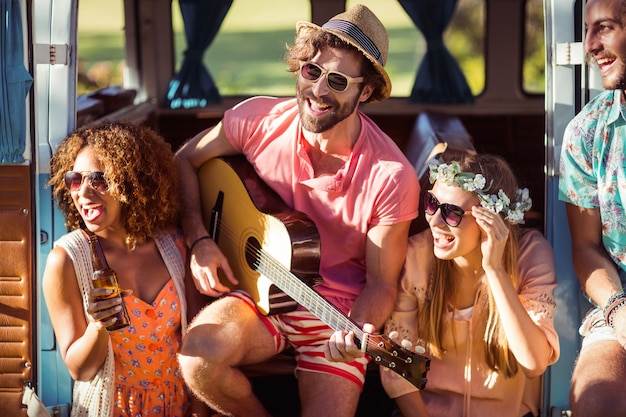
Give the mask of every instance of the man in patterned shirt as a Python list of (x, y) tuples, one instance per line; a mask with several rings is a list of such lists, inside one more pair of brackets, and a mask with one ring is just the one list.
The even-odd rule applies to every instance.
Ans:
[(626, 416), (626, 406), (623, 386), (626, 375), (626, 307), (624, 284), (626, 280), (626, 224), (622, 194), (626, 189), (625, 151), (626, 129), (624, 94), (626, 87), (626, 0), (589, 0), (586, 5), (585, 24), (587, 29), (584, 46), (589, 60), (598, 64), (605, 90), (586, 105), (578, 115), (569, 123), (564, 136), (560, 170), (559, 198), (565, 201), (572, 241), (573, 264), (583, 289), (595, 307), (590, 311), (580, 327), (580, 334), (584, 337), (580, 354), (573, 373), (570, 400), (572, 414), (578, 416)]

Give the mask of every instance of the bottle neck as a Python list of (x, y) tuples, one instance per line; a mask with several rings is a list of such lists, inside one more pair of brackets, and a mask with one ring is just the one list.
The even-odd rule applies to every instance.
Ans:
[(97, 236), (92, 232), (88, 231), (84, 231), (89, 242), (90, 247), (93, 266), (93, 270), (103, 270), (110, 269), (102, 248), (99, 241)]

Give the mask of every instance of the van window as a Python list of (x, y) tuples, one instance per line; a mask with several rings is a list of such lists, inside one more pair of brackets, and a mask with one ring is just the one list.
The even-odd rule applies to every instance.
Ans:
[[(285, 45), (293, 41), (295, 34), (295, 23), (300, 20), (310, 20), (310, 0), (273, 0), (268, 8), (268, 3), (256, 0), (235, 0), (232, 4), (217, 35), (204, 55), (204, 63), (215, 82), (221, 95), (293, 95), (295, 79), (287, 72), (283, 59), (286, 51)], [(182, 24), (179, 31), (175, 26), (176, 70), (180, 68), (186, 45)], [(180, 10), (177, 1), (173, 1), (173, 13), (180, 16)]]
[[(271, 8), (256, 0), (238, 0), (233, 2), (216, 37), (204, 55), (204, 63), (222, 95), (266, 95), (289, 96), (294, 94), (294, 77), (287, 73), (283, 62), (285, 44), (293, 42), (297, 20), (310, 20), (311, 8), (309, 0), (273, 0)], [(102, 2), (97, 0), (81, 0), (79, 4), (78, 35), (79, 94), (112, 85), (123, 85), (124, 63), (124, 28), (123, 1)], [(397, 0), (347, 0), (346, 9), (357, 3), (364, 4), (374, 11), (388, 28), (390, 39), (390, 51), (387, 66), (393, 85), (392, 96), (397, 97), (409, 97), (419, 66), (426, 49), (424, 37)], [(485, 87), (485, 0), (458, 0), (454, 14), (444, 33), (444, 43), (461, 68), (474, 95), (479, 95)], [(178, 0), (172, 0), (172, 9), (175, 52), (175, 71), (179, 70), (186, 47), (186, 43)], [(543, 38), (534, 30), (527, 29), (528, 36), (538, 43), (530, 56), (541, 56), (542, 50), (537, 51)], [(534, 82), (538, 69), (529, 64), (525, 69), (525, 88)], [(533, 13), (539, 8), (542, 14), (541, 0), (528, 0)]]
[(103, 2), (99, 0), (80, 0), (78, 8), (78, 31), (77, 35), (78, 59), (78, 82), (77, 91), (79, 95), (112, 85), (123, 86), (123, 78), (125, 61), (124, 48), (124, 13), (122, 0), (116, 0)]
[[(359, 3), (366, 5), (379, 15), (388, 29), (390, 40), (390, 53), (387, 66), (393, 83), (393, 95), (397, 97), (405, 97), (410, 95), (419, 66), (426, 51), (426, 43), (424, 35), (416, 26), (397, 0), (386, 1), (370, 0), (348, 0), (348, 5)], [(458, 63), (474, 95), (478, 95), (483, 91), (485, 84), (485, 63), (484, 54), (485, 32), (485, 0), (458, 0), (454, 13), (443, 34), (444, 44)]]
[(545, 91), (545, 57), (544, 34), (544, 17), (543, 0), (527, 0), (525, 6), (524, 56), (523, 63), (523, 74), (522, 87), (524, 92), (530, 94), (543, 94)]
[(444, 41), (448, 49), (458, 62), (475, 97), (479, 95), (484, 91), (486, 76), (485, 65), (486, 19), (485, 0), (458, 0), (455, 13), (444, 34)]
[[(254, 94), (279, 95), (294, 95), (294, 80), (289, 74), (285, 74), (285, 66), (282, 61), (285, 51), (285, 44), (293, 42), (296, 21), (310, 19), (310, 0), (275, 0), (269, 9), (256, 0), (238, 0), (233, 2), (218, 34), (205, 55), (205, 64), (216, 83), (221, 95), (247, 95)], [(390, 40), (390, 51), (386, 67), (393, 84), (392, 96), (397, 97), (406, 97), (410, 95), (418, 68), (426, 49), (425, 39), (397, 0), (347, 0), (346, 9), (358, 3), (366, 5), (378, 16), (388, 29)], [(444, 41), (464, 73), (474, 95), (480, 94), (485, 86), (484, 31), (485, 8), (483, 0), (459, 0), (456, 11), (444, 35)], [(176, 31), (177, 64), (181, 62), (185, 46), (183, 33)]]

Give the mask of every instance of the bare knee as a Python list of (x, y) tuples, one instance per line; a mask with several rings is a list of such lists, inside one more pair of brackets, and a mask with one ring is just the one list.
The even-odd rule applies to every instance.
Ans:
[(304, 371), (298, 372), (299, 388), (302, 406), (302, 416), (354, 416), (356, 412), (361, 389), (355, 382), (336, 375)]
[(624, 398), (622, 381), (626, 375), (626, 354), (621, 346), (615, 342), (604, 341), (591, 344), (583, 349), (574, 370), (570, 395), (570, 406), (573, 416), (601, 417), (626, 416), (626, 402)]
[(203, 391), (210, 382), (209, 376), (215, 374), (209, 370), (211, 368), (210, 364), (204, 357), (194, 356), (186, 356), (180, 353), (178, 357), (181, 373), (185, 382), (194, 392)]
[(626, 415), (626, 408), (624, 403), (623, 388), (613, 382), (603, 381), (596, 381), (583, 386), (578, 393), (573, 388), (570, 398), (570, 405), (573, 416), (596, 417), (622, 417)]
[(185, 338), (178, 355), (178, 361), (183, 378), (192, 391), (205, 390), (213, 384), (211, 377), (217, 373), (215, 369), (218, 365), (220, 361), (216, 351), (207, 347), (214, 345), (209, 339), (199, 334), (190, 334)]
[(188, 331), (183, 339), (178, 356), (178, 360), (182, 375), (185, 381), (193, 391), (204, 390), (212, 385), (214, 377), (219, 374), (219, 368), (225, 362), (226, 349), (222, 349), (219, 335), (221, 324), (199, 323), (195, 323)]

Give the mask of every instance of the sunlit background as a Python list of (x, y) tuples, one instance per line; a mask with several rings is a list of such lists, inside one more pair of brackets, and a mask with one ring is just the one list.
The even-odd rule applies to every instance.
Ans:
[[(286, 44), (293, 42), (296, 21), (310, 19), (310, 0), (272, 0), (271, 7), (257, 0), (234, 0), (217, 36), (204, 56), (205, 64), (216, 83), (221, 95), (251, 95), (260, 94), (282, 96), (293, 95), (295, 82), (282, 61)], [(80, 0), (79, 4), (78, 47), (79, 73), (79, 95), (111, 85), (123, 85), (124, 64), (123, 1)], [(392, 97), (405, 97), (410, 95), (418, 66), (425, 51), (425, 40), (396, 0), (347, 0), (347, 8), (357, 3), (366, 4), (388, 28), (390, 47), (387, 69), (393, 84)], [(485, 78), (484, 48), (485, 32), (484, 26), (485, 11), (484, 0), (459, 0), (454, 17), (444, 35), (445, 44), (460, 64), (474, 95), (479, 95), (484, 88)], [(542, 94), (544, 90), (543, 5), (542, 0), (527, 0), (526, 5), (526, 22), (522, 89), (529, 94)], [(177, 68), (181, 62), (186, 47), (178, 0), (172, 0), (172, 8)]]

